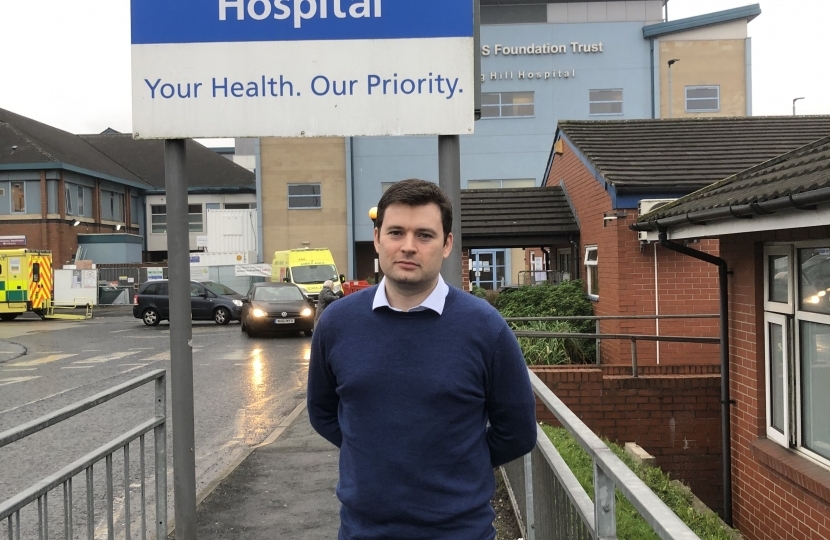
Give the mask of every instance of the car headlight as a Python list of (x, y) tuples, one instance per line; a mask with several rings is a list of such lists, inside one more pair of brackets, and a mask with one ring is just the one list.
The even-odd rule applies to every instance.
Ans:
[(243, 304), (241, 300), (238, 300), (234, 299), (233, 302), (234, 305), (241, 307)]
[(267, 316), (267, 313), (264, 311), (258, 308), (255, 308), (252, 313), (255, 317), (263, 317)]
[(304, 308), (301, 312), (301, 316), (304, 317), (308, 317), (312, 315), (313, 311), (309, 308)]

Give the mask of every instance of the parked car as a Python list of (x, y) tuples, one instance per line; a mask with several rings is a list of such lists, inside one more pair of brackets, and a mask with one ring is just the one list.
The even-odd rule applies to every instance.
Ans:
[(241, 329), (250, 337), (261, 333), (281, 331), (301, 331), (307, 336), (312, 335), (314, 324), (314, 303), (298, 286), (291, 283), (279, 282), (261, 282), (252, 285), (246, 297), (242, 299), (242, 306), (240, 315)]
[[(227, 324), (232, 320), (238, 320), (243, 296), (231, 289), (221, 284), (209, 281), (203, 282), (190, 281), (191, 312), (193, 320), (213, 320), (218, 324), (223, 325)], [(155, 280), (143, 283), (139, 288), (138, 293), (134, 295), (133, 308), (134, 317), (141, 319), (147, 326), (157, 326), (161, 320), (169, 320), (169, 305), (168, 280)]]

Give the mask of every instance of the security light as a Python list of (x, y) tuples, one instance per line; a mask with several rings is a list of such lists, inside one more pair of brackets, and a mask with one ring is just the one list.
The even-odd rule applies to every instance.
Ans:
[(80, 221), (79, 220), (75, 220), (72, 225), (74, 227), (80, 225)]
[(116, 231), (120, 231), (122, 226), (121, 224), (117, 224), (116, 227)]

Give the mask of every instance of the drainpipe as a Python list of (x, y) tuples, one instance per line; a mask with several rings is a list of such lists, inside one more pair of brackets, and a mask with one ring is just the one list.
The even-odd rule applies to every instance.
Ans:
[(730, 409), (732, 402), (730, 395), (728, 312), (728, 275), (727, 264), (724, 259), (708, 254), (668, 240), (666, 230), (662, 228), (659, 232), (659, 242), (662, 247), (703, 261), (718, 266), (719, 275), (720, 317), (721, 395), (722, 434), (724, 505), (724, 520), (728, 525), (732, 526), (731, 436)]

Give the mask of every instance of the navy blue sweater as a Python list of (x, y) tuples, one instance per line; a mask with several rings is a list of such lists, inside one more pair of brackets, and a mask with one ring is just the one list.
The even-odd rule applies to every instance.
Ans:
[(342, 504), (340, 539), (431, 539), (488, 540), (495, 537), (491, 499), (495, 489), (492, 468), (522, 456), (532, 449), (536, 439), (535, 402), (526, 368), (518, 343), (502, 317), (486, 302), (451, 286), (442, 316), (431, 310), (404, 313), (385, 308), (371, 309), (376, 286), (336, 301), (324, 312), (313, 335), (307, 397), (310, 422), (321, 435), (341, 449), (337, 494)]

